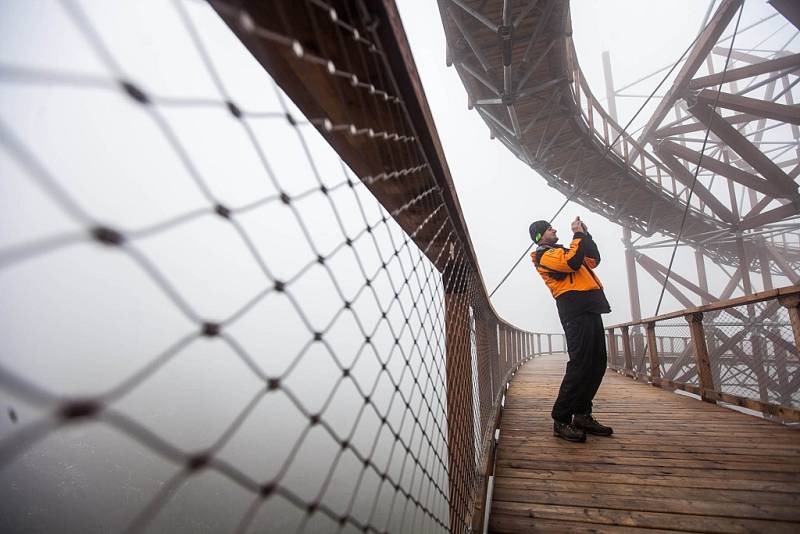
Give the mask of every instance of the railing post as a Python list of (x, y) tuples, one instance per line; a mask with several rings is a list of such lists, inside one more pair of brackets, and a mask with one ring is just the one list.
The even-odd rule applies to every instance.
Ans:
[(800, 349), (800, 295), (795, 294), (793, 295), (779, 296), (778, 300), (781, 305), (787, 308), (788, 313), (794, 336), (795, 346), (796, 349)]
[(541, 334), (537, 333), (536, 335), (537, 341), (537, 352), (540, 356), (542, 353)]
[[(764, 404), (769, 404), (768, 371), (765, 367), (765, 354), (767, 346), (764, 338), (756, 333), (752, 333), (750, 338), (752, 351), (752, 368), (754, 372), (758, 387), (759, 393), (759, 398)], [(765, 417), (769, 416), (769, 412), (765, 411), (763, 413)]]
[(467, 295), (463, 284), (453, 283), (455, 278), (451, 276), (450, 280), (445, 279), (445, 314), (448, 446), (450, 510), (450, 523), (453, 531), (458, 531), (471, 524), (472, 497), (470, 493), (476, 473), (473, 431), (473, 397), (472, 390), (469, 317)]
[(500, 379), (503, 375), (503, 371), (501, 371), (501, 359), (498, 347), (498, 326), (496, 321), (492, 318), (487, 321), (487, 344), (490, 348), (489, 353), (489, 365), (491, 374), (492, 392), (492, 399), (494, 399), (495, 392), (499, 391), (500, 383)]
[(701, 388), (701, 398), (707, 402), (716, 402), (704, 395), (704, 390), (714, 390), (714, 384), (710, 366), (707, 346), (702, 321), (703, 313), (693, 313), (685, 317), (689, 323), (694, 355)]
[(660, 379), (660, 370), (658, 356), (657, 340), (655, 332), (655, 322), (648, 322), (646, 325), (646, 332), (650, 366), (650, 378), (655, 381)]
[(618, 367), (617, 363), (618, 353), (614, 328), (608, 328), (607, 330), (608, 350), (613, 369), (617, 369)]
[[(492, 363), (495, 359), (493, 352), (485, 349), (490, 346), (491, 336), (490, 323), (478, 310), (474, 310), (476, 346), (477, 350), (477, 377), (473, 377), (473, 389), (477, 383), (477, 404), (482, 415), (486, 406), (493, 407), (495, 396), (495, 391), (493, 367)], [(494, 445), (493, 440), (487, 443), (483, 441), (484, 436), (482, 432), (477, 452), (481, 460), (477, 465), (477, 491), (473, 498), (474, 507), (472, 515), (472, 532), (479, 531), (482, 527), (486, 509), (489, 483), (492, 467), (489, 462), (493, 460)], [(493, 431), (498, 420), (492, 421), (483, 421), (483, 416), (476, 422), (481, 431), (485, 430), (484, 426), (493, 425)], [(498, 409), (497, 417), (501, 416)]]
[(508, 355), (507, 348), (506, 327), (503, 325), (499, 325), (499, 346), (500, 356), (503, 362), (503, 370), (504, 372), (508, 370)]
[(633, 371), (631, 348), (630, 343), (629, 330), (629, 326), (624, 326), (620, 328), (622, 337), (623, 350), (625, 366), (625, 370)]
[(552, 346), (552, 336), (551, 334), (547, 334), (548, 344), (548, 354), (552, 354), (553, 353)]
[(515, 329), (513, 332), (513, 359), (515, 366), (519, 363), (519, 332)]
[(527, 333), (522, 333), (523, 348), (523, 352), (522, 357), (523, 361), (527, 358), (528, 354), (528, 337)]

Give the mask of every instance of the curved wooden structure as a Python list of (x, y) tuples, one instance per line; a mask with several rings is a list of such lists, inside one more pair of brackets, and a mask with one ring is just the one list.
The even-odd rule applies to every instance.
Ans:
[[(701, 182), (697, 183), (683, 229), (682, 222), (693, 175), (678, 159), (691, 163), (697, 154), (665, 138), (675, 133), (657, 126), (679, 98), (690, 100), (701, 131), (709, 116), (708, 89), (690, 92), (719, 81), (713, 77), (691, 79), (738, 9), (742, 0), (726, 0), (717, 11), (679, 71), (677, 85), (664, 100), (639, 141), (628, 135), (595, 98), (585, 80), (575, 57), (568, 0), (517, 2), (510, 1), (440, 0), (439, 5), (448, 41), (448, 62), (455, 66), (468, 93), (469, 105), (481, 115), (493, 134), (519, 158), (541, 174), (553, 188), (608, 219), (647, 237), (657, 232), (675, 238), (680, 232), (682, 241), (699, 248), (720, 263), (739, 267), (742, 251), (731, 235), (800, 214), (800, 199), (795, 182), (778, 165), (748, 146), (736, 146), (750, 171), (707, 157), (705, 161), (720, 175), (767, 195), (767, 199), (779, 201), (779, 208), (740, 215)], [(743, 244), (751, 271), (761, 269), (753, 260), (764, 243), (763, 237), (745, 235)], [(793, 57), (733, 75), (742, 77), (792, 67), (798, 58)], [(791, 106), (772, 105), (756, 113), (793, 122)], [(771, 242), (793, 266), (800, 260), (800, 251)], [(740, 99), (731, 95), (734, 102), (724, 105), (734, 110)], [(732, 128), (727, 121), (719, 117), (720, 128)], [(740, 140), (724, 140), (732, 146)], [(759, 118), (753, 113), (747, 120)], [(714, 126), (714, 134), (723, 137)]]

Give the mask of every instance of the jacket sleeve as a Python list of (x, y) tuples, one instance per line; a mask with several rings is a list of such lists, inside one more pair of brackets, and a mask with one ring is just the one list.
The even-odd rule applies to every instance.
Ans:
[(590, 234), (586, 234), (586, 237), (583, 239), (585, 250), (584, 264), (588, 267), (593, 269), (597, 267), (601, 260), (600, 254), (597, 246)]
[(553, 248), (546, 251), (542, 256), (540, 261), (540, 265), (553, 271), (566, 272), (573, 272), (579, 270), (584, 261), (585, 253), (583, 244), (583, 234), (576, 234), (569, 249), (565, 250), (561, 248)]

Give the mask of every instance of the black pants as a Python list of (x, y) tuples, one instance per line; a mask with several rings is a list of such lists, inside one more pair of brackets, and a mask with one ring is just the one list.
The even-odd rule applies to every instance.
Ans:
[(607, 353), (605, 345), (603, 325), (601, 315), (592, 313), (586, 313), (563, 323), (569, 356), (566, 372), (561, 384), (558, 396), (552, 410), (553, 419), (566, 423), (571, 422), (572, 414), (591, 414), (592, 402), (604, 376), (607, 363)]

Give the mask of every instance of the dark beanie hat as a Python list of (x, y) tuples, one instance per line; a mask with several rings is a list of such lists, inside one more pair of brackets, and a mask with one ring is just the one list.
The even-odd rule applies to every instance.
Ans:
[(550, 223), (546, 221), (542, 220), (538, 220), (531, 224), (529, 228), (530, 236), (533, 241), (537, 243), (541, 238), (545, 231), (551, 227)]

